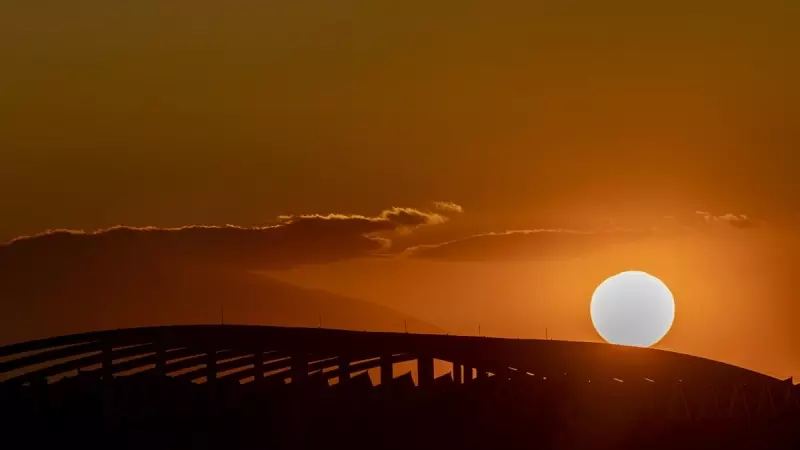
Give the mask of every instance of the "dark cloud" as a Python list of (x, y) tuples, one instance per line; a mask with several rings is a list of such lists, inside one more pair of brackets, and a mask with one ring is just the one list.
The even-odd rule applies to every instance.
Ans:
[(421, 211), (413, 208), (393, 207), (383, 211), (377, 217), (370, 217), (358, 215), (333, 214), (323, 215), (316, 214), (289, 216), (280, 216), (279, 220), (282, 225), (290, 225), (298, 228), (317, 227), (328, 229), (341, 227), (347, 229), (363, 227), (363, 233), (367, 233), (390, 230), (402, 227), (415, 227), (425, 225), (432, 225), (444, 223), (448, 218), (439, 214)]
[(57, 230), (30, 237), (18, 238), (0, 247), (0, 269), (6, 274), (53, 265), (75, 268), (117, 263), (176, 264), (191, 264), (250, 269), (275, 269), (301, 264), (325, 263), (383, 252), (391, 245), (391, 233), (401, 230), (406, 231), (420, 226), (440, 224), (447, 220), (444, 216), (408, 208), (393, 207), (374, 217), (344, 214), (281, 216), (275, 225), (248, 228), (235, 226), (190, 226), (177, 228), (133, 227), (116, 227), (87, 233), (81, 231)]
[(438, 244), (412, 247), (404, 251), (407, 256), (426, 258), (467, 261), (506, 260), (575, 257), (601, 247), (636, 240), (646, 236), (649, 232), (630, 230), (616, 230), (597, 232), (588, 232), (568, 230), (515, 230), (505, 232), (480, 234)]
[[(227, 321), (239, 323), (303, 326), (315, 325), (320, 316), (324, 316), (327, 326), (352, 329), (397, 330), (405, 321), (421, 323), (399, 313), (379, 306), (322, 292), (305, 290), (266, 279), (259, 270), (281, 269), (303, 264), (319, 264), (372, 255), (386, 255), (396, 233), (445, 222), (444, 216), (408, 208), (391, 208), (373, 217), (341, 214), (286, 216), (265, 227), (211, 226), (190, 226), (177, 228), (117, 227), (91, 232), (55, 230), (35, 236), (18, 238), (0, 248), (0, 344), (54, 335), (102, 329), (149, 325), (217, 322), (222, 307)], [(431, 327), (416, 325), (417, 329), (431, 331)]]

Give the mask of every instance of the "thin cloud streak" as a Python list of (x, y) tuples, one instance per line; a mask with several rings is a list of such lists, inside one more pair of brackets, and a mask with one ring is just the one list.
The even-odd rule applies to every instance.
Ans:
[(537, 230), (512, 230), (501, 232), (484, 233), (437, 244), (416, 246), (406, 249), (403, 254), (411, 257), (463, 261), (507, 260), (573, 257), (606, 245), (637, 240), (651, 234), (645, 231), (619, 229), (615, 230), (595, 232), (558, 229), (541, 229)]
[(716, 228), (711, 225), (722, 224), (741, 230), (759, 227), (761, 223), (755, 221), (746, 215), (725, 214), (718, 216), (698, 210), (695, 214), (681, 217), (665, 216), (665, 223), (652, 226), (648, 229), (631, 229), (617, 228), (601, 231), (585, 231), (565, 229), (533, 229), (483, 233), (436, 244), (421, 245), (410, 247), (403, 252), (403, 256), (408, 257), (461, 261), (520, 260), (572, 258), (596, 250), (642, 239), (648, 237), (670, 237), (679, 236), (684, 233), (709, 232)]

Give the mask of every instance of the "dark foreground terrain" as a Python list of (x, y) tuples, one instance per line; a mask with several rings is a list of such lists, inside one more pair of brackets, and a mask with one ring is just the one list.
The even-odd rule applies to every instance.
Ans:
[(543, 449), (800, 449), (800, 414), (784, 409), (775, 414), (775, 398), (766, 410), (758, 404), (758, 392), (748, 393), (752, 401), (739, 405), (711, 403), (702, 409), (688, 409), (679, 396), (651, 389), (647, 385), (615, 382), (577, 383), (564, 380), (491, 376), (456, 385), (449, 374), (422, 388), (416, 387), (409, 373), (375, 387), (366, 373), (330, 387), (326, 378), (310, 376), (303, 385), (289, 383), (281, 376), (268, 377), (258, 383), (222, 382), (200, 384), (147, 373), (104, 380), (90, 372), (54, 383), (25, 386), (0, 385), (4, 448), (204, 449), (209, 448), (267, 448), (471, 449), (534, 448)]

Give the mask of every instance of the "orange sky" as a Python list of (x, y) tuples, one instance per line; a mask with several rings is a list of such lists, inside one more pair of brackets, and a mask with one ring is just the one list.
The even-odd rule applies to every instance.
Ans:
[(797, 275), (796, 265), (790, 267), (800, 247), (792, 236), (791, 248), (779, 249), (770, 231), (717, 229), (672, 236), (655, 236), (629, 244), (619, 244), (568, 259), (467, 261), (398, 259), (349, 261), (327, 266), (306, 266), (271, 274), (280, 279), (346, 294), (398, 308), (456, 334), (476, 334), (479, 322), (483, 333), (489, 335), (541, 339), (548, 327), (550, 338), (599, 341), (589, 318), (589, 302), (594, 288), (608, 276), (624, 270), (644, 270), (658, 276), (669, 285), (676, 299), (676, 317), (673, 329), (656, 347), (703, 356), (757, 369), (785, 379), (800, 370), (800, 335), (797, 331), (798, 304), (793, 283)]
[[(540, 338), (545, 327), (563, 339), (596, 339), (587, 313), (592, 287), (618, 270), (641, 269), (661, 277), (676, 294), (677, 319), (661, 346), (741, 364), (779, 376), (800, 375), (800, 303), (793, 284), (798, 274), (800, 80), (800, 3), (788, 1), (675, 1), (664, 5), (627, 1), (543, 5), (533, 2), (405, 2), (401, 4), (307, 0), (278, 5), (261, 2), (106, 2), (87, 0), (77, 4), (12, 1), (0, 5), (0, 87), (0, 242), (54, 228), (95, 230), (112, 226), (266, 225), (282, 214), (336, 213), (374, 216), (394, 205), (434, 211), (433, 200), (451, 200), (464, 207), (463, 213), (448, 212), (449, 222), (404, 232), (404, 222), (381, 232), (393, 241), (393, 256), (376, 259), (354, 251), (342, 260), (268, 272), (277, 278), (383, 304), (456, 333), (473, 333), (479, 321), (487, 334)], [(578, 243), (554, 234), (555, 239), (479, 239), (424, 255), (396, 257), (405, 247), (464, 239), (480, 233), (550, 229), (604, 231), (621, 228), (648, 232), (630, 241), (609, 236)], [(748, 215), (743, 227), (723, 219), (708, 223), (697, 213)]]

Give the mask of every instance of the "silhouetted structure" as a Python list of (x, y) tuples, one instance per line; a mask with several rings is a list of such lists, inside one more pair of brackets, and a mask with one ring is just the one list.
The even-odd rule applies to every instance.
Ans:
[[(320, 329), (221, 325), (141, 328), (72, 335), (0, 347), (4, 438), (18, 447), (63, 446), (118, 448), (472, 448), (800, 448), (800, 387), (755, 372), (700, 358), (663, 351), (589, 343), (394, 333), (373, 333)], [(417, 384), (409, 373), (394, 378), (393, 364), (416, 360)], [(435, 378), (435, 359), (452, 364), (452, 373)], [(380, 372), (380, 383), (375, 387), (366, 370)]]

